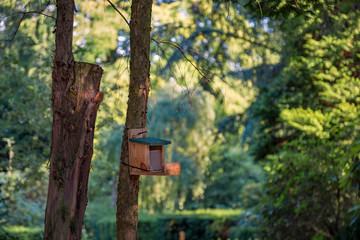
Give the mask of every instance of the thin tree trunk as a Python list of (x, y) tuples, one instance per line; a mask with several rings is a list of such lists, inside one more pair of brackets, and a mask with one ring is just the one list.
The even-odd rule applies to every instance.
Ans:
[(43, 239), (56, 240), (81, 239), (83, 219), (87, 203), (88, 182), (91, 158), (93, 153), (93, 141), (96, 115), (98, 107), (104, 95), (99, 91), (102, 70), (99, 66), (91, 64), (74, 62), (72, 51), (72, 40), (74, 4), (74, 0), (57, 0), (56, 46), (52, 79), (52, 98), (53, 120), (50, 159), (50, 172), (47, 203), (45, 217), (45, 226)]
[(13, 157), (14, 153), (12, 148), (11, 139), (9, 138), (8, 137), (7, 142), (9, 149), (9, 165), (8, 176), (11, 177), (12, 173), (12, 165)]
[[(130, 77), (128, 105), (125, 127), (123, 138), (121, 154), (121, 161), (128, 163), (128, 129), (135, 128), (144, 128), (146, 124), (147, 107), (150, 81), (149, 83), (150, 67), (149, 55), (150, 53), (150, 41), (152, 0), (133, 0), (131, 10), (130, 35), (131, 58), (130, 61)], [(130, 240), (137, 239), (138, 207), (139, 176), (131, 176), (129, 172), (129, 167), (120, 164), (117, 200), (117, 211), (116, 215), (117, 235), (117, 240)]]

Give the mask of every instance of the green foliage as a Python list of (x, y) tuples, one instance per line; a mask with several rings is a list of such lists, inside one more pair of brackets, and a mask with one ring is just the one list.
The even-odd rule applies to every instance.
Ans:
[[(85, 225), (88, 230), (88, 239), (107, 240), (116, 239), (116, 225), (115, 214), (116, 210), (115, 209), (111, 215), (102, 216), (102, 217), (98, 219), (92, 219), (86, 218)], [(151, 215), (145, 217), (145, 219), (142, 218), (143, 215), (140, 213), (138, 225), (138, 239), (142, 240), (151, 239), (156, 239), (157, 229), (157, 220), (155, 217), (151, 217)]]
[(42, 239), (43, 232), (43, 229), (39, 227), (32, 227), (12, 226), (3, 226), (1, 227), (0, 228), (0, 239), (5, 240), (37, 240)]
[(210, 153), (211, 159), (210, 158), (211, 163), (207, 170), (206, 177), (207, 178), (204, 196), (204, 202), (205, 206), (216, 207), (251, 207), (258, 203), (260, 195), (260, 183), (262, 179), (262, 170), (259, 166), (254, 164), (251, 157), (246, 153), (241, 150), (241, 146), (235, 145), (232, 146), (224, 141), (220, 141), (217, 146), (212, 148)]
[(303, 132), (310, 135), (314, 135), (320, 138), (330, 138), (328, 132), (324, 131), (323, 127), (325, 123), (329, 121), (329, 116), (323, 114), (320, 110), (314, 111), (309, 108), (307, 109), (297, 108), (295, 109), (285, 109), (280, 113), (280, 118), (283, 119), (291, 126), (298, 129)]
[(261, 208), (262, 212), (265, 217), (264, 226), (269, 238), (292, 239), (301, 233), (306, 238), (310, 238), (318, 232), (322, 232), (326, 236), (338, 234), (343, 226), (350, 222), (351, 216), (347, 213), (357, 198), (356, 194), (352, 188), (346, 187), (347, 181), (345, 177), (345, 171), (351, 160), (343, 157), (346, 147), (325, 140), (313, 139), (299, 140), (295, 140), (288, 144), (286, 148), (277, 155), (270, 158), (268, 173), (268, 180), (265, 186), (266, 192), (266, 196), (263, 201), (266, 204)]
[(180, 231), (185, 231), (186, 239), (211, 239), (212, 233), (209, 227), (212, 223), (212, 220), (204, 218), (202, 219), (191, 217), (186, 217), (181, 216), (177, 217), (172, 217), (160, 219), (158, 222), (160, 232), (158, 234), (159, 239), (174, 239), (178, 237)]
[(31, 187), (26, 184), (25, 179), (29, 179), (25, 176), (31, 173), (18, 171), (13, 171), (11, 177), (6, 173), (0, 172), (0, 183), (2, 187), (1, 194), (2, 199), (0, 207), (1, 211), (1, 224), (21, 225), (25, 226), (38, 225), (42, 225), (45, 211), (45, 198), (41, 194), (46, 191), (46, 184), (43, 183), (46, 179), (46, 169), (42, 168), (40, 172), (44, 178), (37, 181), (34, 181)]
[[(46, 164), (49, 158), (51, 125), (50, 94), (51, 60), (51, 53), (53, 49), (52, 21), (48, 18), (35, 18), (25, 15), (18, 31), (12, 43), (5, 41), (0, 41), (0, 69), (1, 73), (0, 80), (0, 184), (1, 188), (0, 195), (1, 202), (0, 207), (0, 223), (17, 224), (28, 226), (36, 224), (42, 224), (43, 220), (47, 181), (47, 176)], [(2, 10), (0, 22), (5, 21), (6, 29), (0, 32), (0, 40), (11, 39), (21, 16), (17, 14), (11, 14), (3, 19)], [(9, 14), (19, 2), (11, 1), (1, 2), (1, 9)], [(25, 10), (36, 10), (42, 7), (42, 2), (38, 1), (30, 5), (26, 5)]]
[[(261, 62), (255, 49), (261, 51), (261, 55), (270, 62), (276, 62), (275, 55), (267, 50), (268, 45), (256, 44), (258, 38), (262, 42), (272, 34), (257, 28), (250, 27), (246, 19), (241, 16), (239, 7), (231, 9), (231, 18), (225, 18), (230, 12), (223, 8), (206, 1), (199, 3), (195, 1), (177, 1), (167, 4), (153, 5), (153, 39), (167, 41), (180, 45), (187, 57), (207, 76), (214, 81), (207, 82), (195, 68), (185, 60), (181, 53), (169, 44), (153, 44), (151, 51), (152, 76), (148, 120), (149, 135), (172, 140), (173, 144), (167, 147), (166, 157), (168, 162), (179, 161), (182, 166), (182, 176), (162, 177), (142, 177), (140, 204), (143, 208), (162, 211), (171, 209), (196, 208), (203, 202), (206, 185), (205, 173), (211, 160), (208, 156), (216, 134), (215, 123), (227, 117), (243, 113), (256, 93), (249, 76), (245, 82), (237, 80), (242, 75), (241, 68), (253, 68)], [(76, 46), (75, 57), (82, 60), (91, 61), (100, 58), (105, 71), (102, 86), (105, 97), (98, 113), (95, 147), (95, 152), (90, 179), (90, 199), (95, 201), (100, 197), (112, 195), (112, 203), (114, 203), (114, 197), (121, 142), (122, 129), (125, 119), (128, 82), (128, 29), (121, 18), (109, 7), (103, 8), (102, 3), (81, 2), (76, 21), (77, 21), (75, 42), (85, 37), (87, 47)], [(129, 17), (128, 8), (129, 4), (123, 2), (119, 4), (125, 15)], [(92, 48), (100, 43), (101, 47)], [(210, 92), (214, 97), (210, 96), (205, 92)], [(107, 15), (114, 17), (109, 20)], [(105, 24), (106, 28), (98, 27)]]
[(94, 155), (91, 166), (91, 170), (89, 184), (89, 197), (92, 202), (94, 200), (99, 201), (98, 196), (101, 200), (105, 196), (112, 196), (116, 195), (116, 183), (118, 172), (119, 165), (120, 161), (120, 153), (121, 149), (123, 126), (114, 125), (109, 127), (104, 127), (100, 133), (97, 133), (95, 141), (97, 152), (94, 153)]
[[(43, 238), (43, 228), (41, 227), (33, 227), (15, 226), (5, 225), (0, 227), (0, 239), (5, 240), (38, 240)], [(87, 240), (89, 239), (87, 233), (86, 233), (83, 228), (82, 236), (82, 240)]]
[(153, 209), (157, 210), (190, 208), (192, 203), (202, 198), (204, 190), (204, 173), (209, 161), (208, 151), (213, 141), (213, 130), (214, 112), (212, 108), (213, 97), (205, 92), (199, 91), (195, 91), (186, 95), (175, 86), (169, 85), (168, 87), (160, 90), (158, 95), (149, 103), (150, 110), (148, 114), (149, 124), (148, 123), (149, 136), (154, 136), (166, 139), (171, 139), (172, 144), (166, 147), (166, 158), (168, 162), (180, 162), (182, 169), (181, 175), (168, 177), (144, 177), (141, 182), (140, 205), (148, 209)]
[(358, 203), (358, 196), (359, 185), (356, 184), (359, 153), (358, 144), (360, 108), (359, 103), (360, 75), (356, 67), (360, 62), (357, 54), (360, 50), (358, 42), (359, 24), (359, 13), (356, 9), (356, 3), (349, 1), (346, 7), (339, 2), (335, 9), (330, 5), (305, 22), (303, 17), (299, 18), (300, 23), (287, 21), (281, 28), (292, 38), (285, 39), (284, 57), (285, 67), (280, 74), (267, 86), (262, 87), (258, 98), (250, 109), (250, 117), (253, 121), (249, 125), (253, 127), (250, 144), (256, 159), (266, 161), (267, 178), (264, 188), (265, 194), (259, 209), (262, 215), (259, 220), (262, 224), (263, 237), (267, 239), (292, 239), (300, 237), (304, 239), (323, 239), (327, 238), (348, 239), (358, 239), (357, 212), (351, 211)]
[[(235, 217), (229, 217), (224, 214), (220, 216), (216, 217), (211, 216), (199, 216), (195, 215), (186, 216), (182, 215), (163, 217), (159, 218), (157, 223), (158, 231), (157, 235), (157, 239), (177, 239), (180, 231), (185, 231), (186, 239), (218, 239), (222, 238), (239, 239), (247, 239), (246, 236), (251, 238), (255, 236), (254, 228), (247, 226), (236, 227), (237, 224), (243, 221), (242, 216), (238, 215)], [(234, 229), (237, 228), (237, 231)]]
[[(178, 239), (179, 231), (185, 231), (186, 239), (215, 239), (230, 236), (227, 231), (230, 231), (232, 238), (247, 239), (242, 237), (247, 236), (251, 237), (255, 236), (255, 229), (249, 225), (251, 214), (245, 212), (241, 209), (200, 209), (195, 211), (178, 211), (173, 214), (150, 214), (141, 210), (139, 212), (138, 235), (138, 239)], [(115, 239), (115, 216), (111, 212), (111, 208), (102, 205), (105, 214), (99, 214), (97, 208), (90, 208), (85, 222), (86, 228), (91, 232), (88, 232), (89, 239)], [(94, 218), (95, 215), (99, 217)]]
[[(254, 12), (253, 14), (257, 13), (257, 16), (262, 15), (267, 16), (271, 16), (275, 17), (289, 20), (289, 18), (296, 16), (301, 16), (301, 17), (305, 16), (310, 17), (314, 15), (319, 14), (317, 13), (325, 8), (334, 7), (337, 2), (336, 0), (304, 0), (300, 1), (294, 0), (280, 0), (276, 1), (272, 0), (261, 0), (251, 1), (247, 0), (245, 6), (250, 9)], [(231, 0), (236, 2), (239, 0)]]
[[(350, 102), (358, 101), (355, 91), (358, 83), (346, 79), (341, 83), (342, 77), (334, 70), (332, 55), (320, 55), (332, 39), (313, 48), (310, 35), (306, 38), (309, 43), (303, 66), (300, 58), (292, 59), (282, 77), (269, 84), (271, 77), (282, 69), (283, 63), (279, 64), (281, 46), (286, 46), (285, 51), (298, 46), (305, 31), (299, 31), (294, 39), (291, 34), (276, 32), (280, 23), (286, 30), (286, 22), (252, 19), (245, 11), (242, 4), (227, 6), (203, 0), (190, 1), (157, 2), (153, 7), (152, 37), (157, 40), (178, 44), (192, 64), (187, 61), (178, 49), (168, 44), (153, 44), (151, 51), (151, 87), (148, 120), (149, 135), (172, 140), (172, 144), (166, 148), (167, 162), (181, 162), (182, 175), (167, 177), (141, 177), (140, 207), (151, 212), (178, 209), (195, 209), (202, 206), (241, 207), (253, 207), (261, 198), (263, 171), (247, 152), (248, 146), (260, 156), (276, 152), (273, 146), (283, 141), (287, 135), (306, 131), (306, 136), (321, 136), (328, 140), (333, 127), (345, 119), (356, 119), (353, 107), (345, 102), (338, 103), (340, 113), (333, 116), (331, 112), (323, 112), (314, 107), (319, 102), (312, 99), (321, 92), (324, 99), (339, 99), (346, 95)], [(52, 52), (54, 47), (53, 19), (26, 14), (12, 43), (0, 42), (0, 137), (11, 140), (12, 146), (8, 146), (6, 141), (0, 142), (0, 223), (21, 224), (27, 225), (42, 224), (46, 193), (46, 170), (51, 132), (50, 85)], [(104, 99), (100, 106), (97, 119), (94, 154), (90, 177), (89, 200), (89, 213), (86, 221), (89, 237), (104, 239), (115, 238), (115, 200), (120, 151), (127, 104), (129, 52), (128, 27), (123, 20), (105, 1), (78, 1), (76, 5), (74, 32), (74, 54), (77, 61), (97, 62), (105, 69), (100, 91), (104, 92)], [(196, 229), (186, 229), (187, 237), (219, 238), (228, 229), (230, 238), (252, 238), (254, 231), (253, 214), (240, 216), (242, 211), (230, 209), (207, 213), (181, 212), (180, 216), (165, 216), (161, 221), (157, 216), (140, 213), (139, 239), (160, 239), (158, 235), (177, 238), (178, 230), (193, 224)], [(296, 74), (305, 70), (306, 58), (330, 59), (326, 64), (327, 74), (312, 73), (318, 81), (310, 85), (299, 80), (309, 76), (306, 71), (300, 77)], [(11, 36), (21, 18), (21, 14), (8, 17), (6, 21), (6, 31), (0, 31), (0, 38)], [(0, 4), (0, 18), (6, 12), (12, 13), (20, 1), (7, 1)], [(357, 177), (347, 173), (359, 168), (354, 159), (346, 170), (346, 178), (354, 184), (359, 181)], [(117, 5), (127, 19), (130, 15), (130, 2), (120, 1)], [(250, 127), (255, 129), (252, 144), (242, 143), (241, 133), (246, 137)], [(258, 92), (258, 87), (262, 88), (254, 108), (259, 108), (249, 115), (245, 112)], [(313, 22), (307, 23), (303, 19), (297, 22), (309, 33), (316, 28)], [(281, 92), (294, 85), (299, 88), (298, 94), (289, 100), (288, 96), (293, 94), (292, 89), (285, 97)], [(43, 0), (26, 5), (25, 11), (42, 8)], [(318, 5), (308, 5), (302, 0), (303, 11), (317, 11)], [(353, 46), (344, 40), (337, 45), (345, 45), (354, 56)], [(10, 177), (9, 157), (11, 150), (15, 153)], [(51, 4), (44, 12), (53, 16), (55, 6)], [(297, 56), (297, 51), (289, 51), (288, 56)], [(287, 9), (279, 5), (279, 14)], [(343, 76), (347, 73), (352, 67), (343, 69)], [(283, 77), (289, 82), (283, 88)], [(275, 131), (275, 136), (269, 136), (268, 131)], [(228, 212), (233, 212), (235, 216), (228, 217)], [(295, 6), (295, 0), (287, 5)], [(301, 104), (309, 98), (309, 104)], [(328, 72), (337, 79), (329, 78)], [(332, 86), (340, 83), (341, 88)], [(351, 82), (346, 89), (342, 87)], [(113, 208), (104, 208), (104, 204)], [(259, 130), (256, 125), (264, 127)]]

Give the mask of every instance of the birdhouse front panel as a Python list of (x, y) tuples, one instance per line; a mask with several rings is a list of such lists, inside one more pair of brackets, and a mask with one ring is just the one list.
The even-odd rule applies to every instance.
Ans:
[[(130, 168), (130, 173), (133, 174), (138, 175), (143, 171), (137, 168), (146, 169), (150, 169), (149, 151), (148, 146), (139, 143), (135, 143), (129, 142), (129, 164), (133, 166), (138, 167), (136, 168)], [(128, 134), (129, 139), (136, 138), (146, 138), (147, 136), (147, 129), (145, 128), (139, 128), (137, 129), (129, 129)]]
[[(150, 163), (149, 150), (149, 146), (137, 143), (131, 143), (129, 146), (129, 151), (131, 158), (131, 165), (132, 165), (139, 168), (150, 170)], [(132, 169), (135, 171), (141, 171), (138, 169)]]

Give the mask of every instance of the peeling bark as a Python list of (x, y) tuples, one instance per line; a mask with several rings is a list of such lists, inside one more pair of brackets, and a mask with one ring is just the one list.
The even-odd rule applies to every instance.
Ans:
[[(121, 151), (121, 161), (128, 163), (128, 129), (135, 128), (145, 128), (146, 124), (147, 106), (150, 83), (149, 79), (150, 73), (150, 63), (149, 59), (150, 49), (150, 41), (152, 0), (133, 0), (131, 10), (130, 35), (131, 58), (130, 61), (130, 78), (128, 104), (125, 127)], [(119, 178), (118, 183), (116, 223), (117, 229), (117, 240), (124, 239), (128, 240), (137, 239), (138, 207), (139, 176), (131, 176), (128, 167), (120, 164)]]
[(93, 154), (93, 142), (96, 114), (103, 97), (99, 89), (102, 73), (102, 68), (94, 64), (74, 62), (72, 51), (72, 40), (74, 4), (74, 0), (57, 0), (56, 46), (52, 79), (52, 99), (53, 119), (50, 158), (50, 172), (45, 220), (45, 226), (43, 239), (55, 240), (82, 239), (82, 225), (87, 202), (88, 183), (91, 159)]

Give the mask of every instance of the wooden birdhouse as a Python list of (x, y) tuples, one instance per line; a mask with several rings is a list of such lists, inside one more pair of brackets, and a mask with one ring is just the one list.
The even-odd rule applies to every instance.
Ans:
[(179, 162), (169, 163), (165, 164), (165, 145), (171, 144), (171, 141), (151, 137), (147, 137), (147, 129), (143, 128), (137, 129), (129, 129), (128, 133), (129, 141), (129, 155), (130, 175), (176, 175), (181, 173), (180, 166)]

